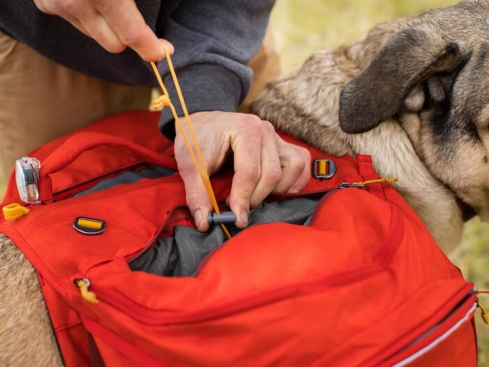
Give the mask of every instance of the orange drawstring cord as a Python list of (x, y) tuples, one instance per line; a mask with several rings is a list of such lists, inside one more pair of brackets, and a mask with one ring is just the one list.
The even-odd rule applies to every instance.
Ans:
[[(177, 92), (191, 136), (194, 145), (193, 149), (186, 133), (173, 105), (170, 100), (168, 92), (164, 85), (161, 77), (155, 63), (151, 62), (152, 67), (163, 93), (163, 95), (153, 101), (154, 108), (158, 109), (166, 106), (170, 107), (172, 113), (184, 140), (193, 162), (197, 170), (202, 181), (216, 213), (220, 214), (219, 208), (212, 187), (209, 177), (195, 134), (181, 90), (171, 59), (170, 55), (166, 46), (162, 44), (166, 54), (166, 58)], [(220, 224), (227, 238), (230, 240), (231, 236), (224, 224)]]
[(79, 289), (84, 300), (88, 302), (93, 304), (97, 304), (99, 302), (98, 301), (94, 292), (88, 291), (89, 283), (88, 279), (80, 279), (75, 281), (76, 284)]
[(380, 178), (382, 179), (370, 180), (362, 182), (358, 182), (351, 184), (354, 185), (359, 185), (364, 186), (369, 184), (382, 183), (386, 183), (390, 185), (391, 185), (399, 179), (396, 178)]

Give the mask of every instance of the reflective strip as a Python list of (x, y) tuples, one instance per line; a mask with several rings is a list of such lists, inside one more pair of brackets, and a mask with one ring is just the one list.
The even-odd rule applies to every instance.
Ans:
[(466, 321), (471, 318), (475, 311), (477, 306), (474, 302), (474, 305), (469, 310), (464, 317), (457, 322), (453, 327), (448, 330), (441, 336), (425, 347), (404, 360), (394, 365), (393, 367), (400, 367), (405, 366), (412, 362), (421, 356), (427, 353), (447, 338), (454, 332)]

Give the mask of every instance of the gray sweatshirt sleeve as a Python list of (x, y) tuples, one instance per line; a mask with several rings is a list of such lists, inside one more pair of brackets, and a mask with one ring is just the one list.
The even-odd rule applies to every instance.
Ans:
[[(189, 113), (200, 111), (224, 111), (233, 112), (245, 98), (250, 86), (252, 73), (247, 64), (260, 48), (266, 29), (270, 13), (274, 0), (183, 0), (165, 23), (160, 36), (172, 42), (176, 50), (172, 59)], [(179, 115), (183, 115), (173, 82), (169, 73), (166, 59), (158, 63), (159, 72), (164, 76), (164, 82)], [(160, 128), (168, 137), (174, 137), (174, 123), (170, 108), (164, 108), (160, 120)]]

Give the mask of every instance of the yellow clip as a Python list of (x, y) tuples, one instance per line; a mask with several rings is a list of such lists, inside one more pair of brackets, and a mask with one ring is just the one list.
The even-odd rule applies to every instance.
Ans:
[(489, 314), (486, 310), (482, 305), (479, 299), (480, 298), (476, 298), (476, 301), (477, 305), (481, 310), (481, 316), (483, 320), (486, 324), (489, 324)]
[(28, 213), (29, 213), (29, 209), (26, 208), (16, 203), (14, 203), (3, 207), (3, 214), (6, 220), (14, 220), (19, 218), (23, 216)]
[(88, 302), (93, 304), (97, 304), (99, 302), (98, 301), (94, 292), (88, 291), (88, 286), (89, 288), (90, 283), (88, 279), (80, 279), (75, 281), (75, 283), (79, 289), (84, 300)]

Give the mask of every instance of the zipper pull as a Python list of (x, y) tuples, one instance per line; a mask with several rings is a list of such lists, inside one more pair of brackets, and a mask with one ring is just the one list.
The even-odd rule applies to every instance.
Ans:
[(481, 310), (481, 316), (483, 320), (486, 324), (489, 324), (489, 314), (486, 310), (482, 305), (478, 297), (476, 297), (476, 301), (477, 305)]
[(380, 178), (382, 179), (371, 180), (360, 182), (350, 183), (346, 182), (342, 182), (339, 186), (340, 189), (350, 187), (356, 187), (358, 188), (363, 187), (369, 184), (382, 183), (386, 183), (390, 185), (392, 185), (399, 179), (395, 178)]
[(75, 280), (75, 283), (79, 289), (84, 300), (88, 302), (93, 304), (97, 304), (99, 302), (98, 301), (94, 292), (88, 291), (88, 289), (90, 285), (90, 281), (86, 278), (82, 279)]

